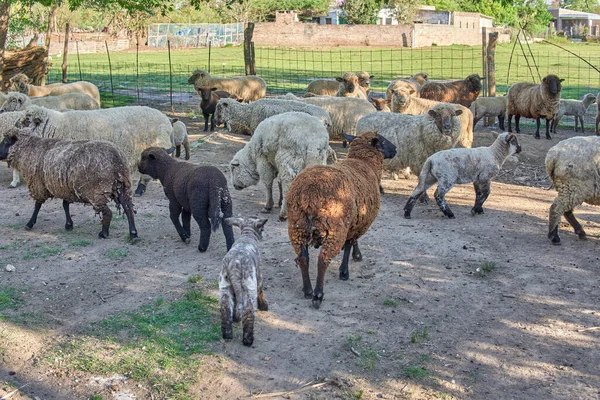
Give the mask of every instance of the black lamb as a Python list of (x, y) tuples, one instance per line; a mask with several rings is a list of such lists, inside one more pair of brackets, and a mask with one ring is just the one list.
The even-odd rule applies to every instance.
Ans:
[[(198, 250), (202, 252), (206, 251), (209, 244), (211, 232), (215, 232), (224, 218), (232, 217), (232, 201), (227, 185), (226, 176), (218, 169), (211, 166), (196, 166), (186, 162), (174, 160), (169, 154), (175, 149), (167, 149), (156, 147), (151, 147), (144, 150), (138, 168), (141, 173), (149, 175), (155, 179), (159, 179), (169, 200), (170, 217), (181, 239), (186, 243), (190, 243), (190, 222), (192, 214), (201, 229)], [(234, 238), (232, 227), (226, 224), (221, 224), (226, 240), (227, 251), (231, 248)], [(182, 213), (181, 224), (178, 218)]]

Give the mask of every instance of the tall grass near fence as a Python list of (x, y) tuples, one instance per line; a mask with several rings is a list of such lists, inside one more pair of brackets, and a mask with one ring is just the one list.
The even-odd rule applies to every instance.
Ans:
[[(418, 72), (428, 72), (431, 79), (461, 79), (472, 73), (483, 75), (481, 57), (482, 47), (452, 46), (417, 49), (324, 49), (317, 50), (256, 47), (257, 74), (266, 79), (269, 94), (288, 92), (302, 93), (311, 80), (317, 78), (332, 78), (346, 71), (367, 71), (374, 75), (372, 86), (374, 91), (384, 91), (390, 80), (411, 75)], [(243, 49), (239, 47), (203, 48), (171, 52), (171, 65), (173, 77), (171, 94), (168, 55), (166, 51), (141, 52), (137, 63), (135, 52), (111, 53), (115, 105), (129, 102), (153, 105), (160, 108), (170, 108), (172, 96), (174, 109), (186, 112), (198, 106), (198, 97), (187, 81), (193, 70), (200, 69), (210, 70), (212, 75), (227, 77), (244, 75)], [(579, 99), (587, 92), (597, 93), (600, 89), (600, 75), (578, 58), (552, 46), (544, 44), (532, 44), (531, 49), (541, 77), (553, 73), (564, 79), (563, 86), (563, 98)], [(526, 59), (517, 45), (513, 55), (510, 71), (508, 67), (511, 55), (512, 44), (497, 45), (496, 56), (496, 71), (497, 93), (502, 96), (511, 84), (523, 81), (539, 81), (538, 74), (528, 53)], [(68, 77), (69, 81), (83, 79), (95, 83), (104, 94), (103, 99), (107, 107), (112, 105), (109, 67), (106, 55), (80, 55), (80, 68), (75, 55), (70, 55)], [(600, 65), (600, 44), (572, 44), (567, 47), (594, 65)], [(51, 69), (48, 82), (57, 82), (62, 78), (58, 61)]]

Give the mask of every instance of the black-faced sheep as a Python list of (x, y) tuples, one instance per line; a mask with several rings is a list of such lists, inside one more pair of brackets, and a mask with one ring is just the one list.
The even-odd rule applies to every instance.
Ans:
[(221, 314), (222, 339), (229, 340), (233, 339), (232, 323), (242, 320), (243, 329), (243, 345), (252, 346), (254, 339), (254, 322), (256, 309), (263, 311), (268, 311), (268, 304), (265, 298), (260, 267), (261, 261), (260, 251), (258, 243), (262, 238), (263, 228), (268, 219), (242, 218), (225, 218), (223, 224), (240, 227), (241, 232), (231, 248), (223, 259), (219, 280), (219, 299)]
[(455, 184), (473, 183), (476, 195), (475, 204), (471, 211), (472, 215), (483, 214), (483, 205), (490, 193), (491, 181), (498, 173), (506, 159), (510, 156), (520, 152), (521, 148), (515, 135), (504, 133), (498, 136), (493, 144), (489, 147), (448, 149), (435, 153), (426, 160), (421, 171), (418, 184), (410, 196), (404, 208), (405, 218), (410, 218), (412, 210), (416, 202), (431, 186), (437, 182), (438, 186), (434, 194), (437, 203), (444, 215), (450, 218), (454, 218), (454, 214), (450, 209), (444, 197)]
[(515, 122), (516, 132), (520, 133), (519, 121), (521, 117), (536, 119), (536, 129), (535, 138), (539, 140), (540, 120), (543, 117), (546, 121), (546, 138), (550, 140), (550, 121), (558, 112), (560, 96), (562, 87), (561, 82), (565, 80), (551, 74), (544, 77), (541, 84), (527, 83), (523, 82), (514, 84), (509, 90), (507, 96), (508, 131), (512, 133), (512, 128), (511, 124), (513, 115), (515, 116)]
[[(138, 168), (141, 173), (160, 180), (169, 201), (169, 207), (170, 217), (182, 241), (189, 244), (191, 235), (190, 223), (192, 215), (201, 229), (198, 251), (202, 252), (206, 251), (209, 245), (211, 233), (216, 231), (223, 218), (232, 217), (232, 203), (230, 194), (227, 187), (227, 180), (220, 170), (211, 166), (198, 166), (173, 159), (164, 148), (153, 147), (143, 150)], [(231, 248), (234, 241), (233, 231), (230, 225), (221, 224), (226, 241), (227, 251)], [(181, 214), (182, 223), (178, 220)]]
[(575, 137), (561, 141), (550, 149), (546, 155), (545, 164), (546, 171), (558, 193), (549, 210), (549, 226), (548, 237), (553, 243), (558, 245), (561, 241), (558, 233), (561, 216), (564, 216), (580, 239), (586, 239), (586, 233), (573, 214), (574, 208), (585, 202), (592, 205), (600, 205), (600, 137), (594, 136), (590, 137)]
[(596, 97), (592, 94), (588, 92), (581, 101), (575, 100), (565, 100), (561, 99), (559, 102), (559, 109), (551, 124), (550, 132), (556, 133), (556, 129), (562, 117), (566, 115), (575, 117), (575, 121), (574, 128), (577, 133), (578, 121), (581, 127), (581, 132), (584, 133), (584, 117), (590, 104), (596, 103)]
[(203, 87), (214, 87), (218, 90), (224, 91), (236, 96), (240, 101), (247, 102), (260, 99), (266, 97), (266, 82), (261, 77), (255, 76), (248, 76), (228, 78), (224, 78), (212, 77), (207, 71), (201, 70), (194, 70), (192, 75), (188, 80), (188, 84), (193, 84), (196, 91)]
[(208, 131), (208, 121), (210, 116), (211, 127), (211, 131), (214, 131), (215, 127), (214, 115), (217, 103), (222, 98), (227, 98), (231, 95), (227, 92), (223, 91), (218, 91), (216, 87), (209, 87), (206, 86), (198, 88), (198, 92), (201, 98), (201, 102), (200, 107), (202, 111), (204, 118), (205, 123), (204, 132)]
[(262, 181), (266, 188), (266, 202), (263, 212), (270, 212), (274, 204), (273, 193), (273, 182), (277, 178), (279, 182), (280, 197), (279, 202), (281, 209), (279, 215), (279, 220), (286, 220), (287, 212), (285, 200), (289, 186), (298, 173), (307, 167), (315, 165), (325, 165), (330, 150), (328, 133), (320, 120), (307, 114), (298, 112), (289, 112), (269, 117), (259, 124), (250, 140), (242, 149), (237, 152), (230, 163), (231, 181), (235, 189), (240, 190)]
[(131, 199), (131, 183), (128, 163), (123, 153), (113, 144), (105, 141), (93, 140), (72, 141), (56, 139), (44, 139), (15, 130), (6, 133), (0, 145), (0, 159), (7, 159), (9, 166), (13, 167), (23, 174), (31, 196), (35, 201), (35, 208), (33, 214), (25, 228), (29, 231), (35, 225), (41, 206), (48, 198), (62, 198), (66, 219), (65, 230), (73, 230), (73, 225), (68, 206), (74, 202), (90, 204), (96, 213), (102, 214), (102, 228), (99, 238), (108, 238), (112, 212), (106, 204), (113, 199), (118, 207), (122, 207), (128, 219), (130, 240), (134, 243), (138, 238), (133, 215), (133, 205)]
[(482, 88), (481, 82), (482, 78), (477, 74), (473, 74), (462, 80), (454, 81), (445, 83), (437, 82), (428, 82), (420, 89), (420, 97), (426, 99), (434, 100), (442, 102), (455, 103), (460, 104), (468, 108), (470, 107), (472, 102), (476, 100)]
[[(340, 279), (345, 280), (349, 279), (348, 263), (351, 248), (353, 259), (357, 261), (362, 259), (357, 241), (368, 229), (378, 214), (380, 202), (379, 188), (382, 172), (383, 159), (395, 157), (396, 147), (383, 137), (373, 132), (369, 132), (358, 137), (346, 136), (347, 140), (351, 141), (347, 158), (331, 166), (316, 166), (303, 170), (292, 183), (287, 196), (288, 216), (288, 234), (297, 257), (296, 262), (301, 271), (303, 283), (303, 291), (306, 298), (312, 298), (313, 306), (319, 308), (323, 299), (323, 293), (325, 274), (331, 260), (344, 248), (344, 253), (339, 272)], [(318, 257), (318, 272), (314, 293), (309, 275), (309, 246), (322, 247)]]

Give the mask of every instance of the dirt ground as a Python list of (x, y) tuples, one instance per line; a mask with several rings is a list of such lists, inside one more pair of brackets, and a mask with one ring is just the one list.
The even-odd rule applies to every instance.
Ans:
[[(364, 260), (350, 263), (350, 280), (338, 281), (339, 256), (333, 260), (326, 277), (324, 301), (320, 310), (313, 309), (301, 293), (301, 279), (287, 235), (287, 223), (277, 222), (277, 209), (270, 215), (262, 244), (263, 272), (270, 311), (258, 313), (255, 344), (251, 349), (241, 345), (241, 327), (235, 326), (233, 342), (217, 342), (205, 362), (200, 381), (192, 386), (192, 399), (230, 399), (254, 397), (261, 393), (295, 391), (308, 384), (324, 383), (313, 388), (272, 398), (311, 399), (600, 399), (600, 209), (585, 205), (575, 210), (590, 239), (581, 242), (566, 224), (561, 227), (563, 246), (552, 246), (546, 237), (548, 209), (555, 195), (542, 167), (545, 154), (551, 146), (573, 134), (562, 131), (551, 140), (533, 140), (530, 127), (518, 137), (524, 152), (505, 164), (484, 207), (485, 215), (471, 217), (474, 193), (471, 185), (456, 186), (447, 197), (457, 219), (445, 219), (434, 203), (416, 206), (411, 220), (404, 220), (402, 210), (417, 178), (394, 180), (385, 175), (380, 215), (360, 242)], [(48, 329), (30, 328), (0, 320), (0, 381), (25, 387), (11, 399), (85, 399), (93, 393), (104, 392), (105, 398), (150, 399), (147, 388), (130, 381), (120, 381), (116, 391), (107, 389), (114, 381), (71, 371), (65, 373), (37, 362), (38, 355), (63, 338), (76, 335), (80, 327), (123, 311), (134, 310), (156, 298), (181, 299), (188, 277), (199, 273), (207, 282), (217, 279), (226, 246), (221, 230), (214, 234), (207, 253), (197, 252), (198, 228), (192, 224), (192, 245), (181, 243), (168, 217), (168, 203), (158, 182), (152, 182), (143, 198), (135, 198), (137, 228), (143, 240), (134, 246), (124, 243), (128, 225), (122, 220), (113, 223), (110, 240), (95, 239), (100, 228), (90, 207), (71, 206), (76, 236), (65, 233), (61, 201), (53, 200), (43, 206), (36, 227), (29, 232), (22, 229), (34, 207), (25, 187), (6, 189), (12, 177), (9, 168), (0, 168), (0, 202), (3, 206), (0, 228), (0, 251), (0, 285), (18, 288), (26, 286), (20, 311), (40, 313), (50, 321)], [(218, 166), (222, 171), (248, 138), (218, 131), (193, 148), (191, 162)], [(237, 191), (230, 187), (236, 215), (256, 216), (264, 204), (263, 185)], [(37, 243), (62, 245), (72, 237), (94, 240), (93, 245), (80, 250), (64, 246), (59, 253), (45, 258), (22, 259)], [(488, 145), (494, 140), (489, 130), (479, 127), (474, 145)], [(203, 136), (200, 120), (185, 119), (194, 140)], [(127, 249), (129, 256), (122, 260), (109, 260), (104, 254), (115, 249)], [(311, 252), (311, 278), (316, 279), (315, 251)], [(16, 266), (16, 272), (4, 272), (7, 262)], [(345, 151), (338, 142), (333, 146), (342, 158)], [(0, 386), (0, 397), (8, 392)]]

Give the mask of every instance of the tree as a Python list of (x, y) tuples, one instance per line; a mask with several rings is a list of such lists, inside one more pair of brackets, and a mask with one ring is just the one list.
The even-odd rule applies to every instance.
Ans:
[(354, 24), (372, 24), (376, 23), (378, 14), (382, 7), (382, 3), (377, 0), (345, 0), (341, 8), (343, 9), (345, 23)]
[(421, 3), (419, 0), (390, 0), (386, 5), (392, 12), (393, 16), (397, 19), (399, 23), (411, 23), (416, 15), (418, 8)]

